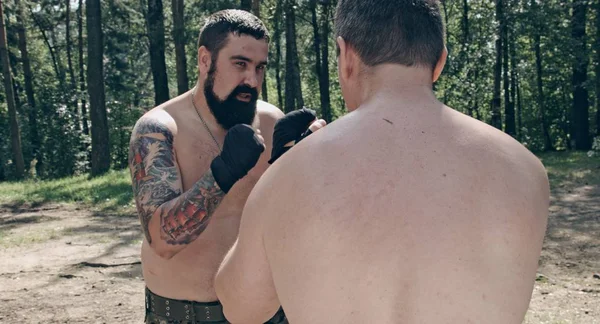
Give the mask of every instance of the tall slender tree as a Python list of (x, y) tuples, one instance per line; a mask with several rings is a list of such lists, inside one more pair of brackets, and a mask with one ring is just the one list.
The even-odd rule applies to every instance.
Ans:
[(162, 0), (148, 0), (147, 25), (149, 40), (151, 68), (153, 77), (155, 96), (155, 105), (159, 105), (169, 100), (169, 94), (168, 79), (165, 58), (165, 39), (164, 22), (163, 5)]
[(321, 57), (322, 61), (320, 65), (321, 71), (319, 78), (319, 84), (322, 118), (328, 122), (331, 122), (333, 118), (331, 108), (330, 97), (329, 57), (329, 45), (328, 41), (330, 32), (330, 14), (331, 0), (320, 0), (323, 7), (321, 13), (322, 30)]
[(491, 125), (499, 129), (502, 129), (501, 109), (501, 89), (502, 67), (502, 59), (503, 39), (502, 34), (504, 20), (503, 13), (503, 0), (496, 0), (496, 20), (498, 25), (497, 29), (496, 48), (496, 60), (494, 68), (494, 87), (491, 111), (492, 114), (491, 119)]
[(546, 151), (553, 150), (552, 140), (551, 139), (548, 126), (544, 92), (543, 81), (543, 62), (541, 48), (541, 41), (542, 25), (540, 8), (538, 5), (536, 0), (531, 0), (532, 25), (533, 33), (533, 44), (536, 62), (536, 75), (537, 95), (537, 99), (539, 110), (539, 115), (541, 123), (544, 142), (544, 150)]
[(11, 137), (11, 142), (13, 161), (15, 168), (15, 177), (19, 179), (23, 178), (25, 172), (23, 155), (22, 151), (20, 131), (14, 97), (12, 78), (10, 67), (6, 36), (6, 30), (4, 21), (3, 0), (0, 0), (0, 59), (2, 62), (4, 85), (8, 109)]
[(92, 176), (100, 175), (108, 171), (110, 167), (110, 151), (107, 113), (105, 103), (105, 96), (103, 58), (103, 34), (101, 20), (101, 5), (100, 0), (86, 0), (86, 7), (87, 33), (88, 38), (87, 55), (88, 59), (87, 70), (88, 89), (90, 104), (92, 142), (91, 163), (91, 172)]
[(600, 137), (600, 1), (596, 1), (596, 38), (595, 42), (596, 56), (595, 68), (596, 84), (596, 135)]
[(79, 69), (79, 89), (80, 93), (79, 95), (81, 103), (81, 111), (83, 130), (83, 134), (90, 135), (88, 123), (87, 101), (85, 96), (86, 88), (85, 80), (84, 57), (83, 27), (83, 1), (79, 0), (77, 14), (78, 35)]
[(296, 42), (297, 38), (296, 36), (295, 15), (296, 0), (286, 0), (285, 12), (286, 30), (286, 65), (285, 96), (285, 103), (284, 110), (287, 112), (300, 108), (304, 105), (302, 94), (299, 61)]
[(172, 32), (175, 45), (176, 64), (178, 93), (179, 94), (185, 93), (189, 88), (189, 81), (187, 73), (187, 65), (185, 47), (186, 40), (185, 33), (184, 8), (184, 0), (172, 0), (173, 27)]
[(283, 8), (283, 0), (276, 0), (276, 2), (273, 26), (274, 24), (274, 35), (273, 35), (275, 46), (275, 70), (276, 82), (278, 105), (279, 107), (283, 107), (283, 93), (281, 77), (280, 69), (281, 59), (281, 39), (282, 35), (281, 30), (281, 19)]
[(38, 115), (33, 86), (33, 77), (27, 44), (27, 35), (25, 27), (25, 19), (23, 7), (23, 3), (19, 0), (15, 0), (15, 3), (17, 15), (17, 24), (18, 44), (21, 55), (21, 60), (23, 67), (23, 72), (27, 102), (29, 134), (29, 140), (31, 147), (32, 154), (40, 163), (43, 155), (40, 154), (40, 133), (38, 127)]
[(588, 91), (586, 87), (587, 77), (588, 55), (586, 43), (587, 0), (574, 0), (571, 25), (572, 29), (572, 38), (575, 43), (574, 50), (573, 75), (572, 80), (573, 94), (572, 133), (575, 144), (575, 149), (580, 150), (590, 150), (591, 144), (589, 130), (589, 110)]

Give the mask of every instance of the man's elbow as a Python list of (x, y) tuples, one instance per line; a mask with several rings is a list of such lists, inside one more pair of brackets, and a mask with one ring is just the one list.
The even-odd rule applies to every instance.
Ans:
[(252, 307), (248, 307), (251, 305), (244, 305), (240, 304), (234, 305), (230, 303), (223, 303), (223, 312), (227, 321), (233, 324), (259, 324), (264, 323), (271, 319), (275, 315), (276, 311), (271, 312), (263, 309)]
[(151, 242), (150, 246), (154, 253), (160, 257), (165, 260), (169, 260), (174, 257), (177, 253), (178, 252), (174, 250), (165, 244), (161, 242)]
[(260, 304), (260, 298), (253, 298), (250, 296), (245, 295), (245, 298), (241, 292), (235, 292), (231, 291), (227, 292), (227, 288), (223, 286), (225, 279), (221, 276), (217, 276), (215, 282), (215, 289), (220, 302), (223, 306), (223, 312), (226, 318), (230, 323), (235, 324), (241, 323), (245, 324), (264, 323), (268, 321), (277, 311), (277, 309), (271, 310), (264, 304)]

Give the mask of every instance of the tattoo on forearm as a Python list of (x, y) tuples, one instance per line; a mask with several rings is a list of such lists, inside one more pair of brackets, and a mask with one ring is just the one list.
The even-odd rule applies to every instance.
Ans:
[(161, 212), (161, 227), (162, 238), (169, 244), (188, 244), (196, 239), (206, 228), (214, 211), (222, 200), (226, 194), (218, 187), (210, 169), (195, 185), (171, 206), (167, 205), (163, 206), (163, 212)]
[(205, 229), (212, 214), (226, 194), (218, 186), (210, 170), (186, 193), (182, 192), (173, 143), (173, 135), (166, 126), (154, 121), (142, 120), (137, 125), (130, 144), (130, 154), (129, 159), (134, 197), (143, 231), (148, 242), (153, 242), (148, 228), (150, 220), (157, 210), (161, 221), (161, 238), (169, 244), (188, 244), (197, 238)]

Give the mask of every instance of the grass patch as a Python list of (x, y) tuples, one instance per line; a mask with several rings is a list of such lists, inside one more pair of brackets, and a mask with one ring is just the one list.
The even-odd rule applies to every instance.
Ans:
[(102, 176), (94, 178), (84, 175), (53, 180), (41, 181), (30, 180), (19, 182), (0, 183), (0, 204), (15, 205), (40, 205), (46, 203), (79, 203), (103, 211), (134, 211), (134, 205), (130, 177), (127, 169), (118, 171), (112, 171)]
[(547, 169), (551, 186), (555, 188), (576, 185), (574, 186), (589, 185), (600, 185), (600, 156), (588, 157), (586, 152), (552, 152), (538, 155), (538, 156)]
[[(132, 194), (130, 177), (128, 169), (117, 171), (112, 171), (102, 176), (90, 179), (87, 175), (78, 176), (46, 181), (35, 181), (31, 180), (20, 182), (0, 183), (0, 204), (17, 205), (25, 204), (32, 205), (38, 205), (46, 203), (79, 203), (98, 210), (130, 213), (135, 211), (135, 207)], [(590, 157), (584, 152), (551, 152), (538, 155), (548, 171), (550, 181), (553, 188), (575, 185), (600, 185), (600, 156)]]

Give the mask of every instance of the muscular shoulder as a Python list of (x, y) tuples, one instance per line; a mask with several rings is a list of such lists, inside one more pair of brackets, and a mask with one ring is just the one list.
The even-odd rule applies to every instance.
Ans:
[(137, 121), (133, 129), (131, 139), (133, 141), (141, 136), (151, 134), (162, 134), (168, 142), (172, 144), (174, 137), (177, 133), (177, 124), (171, 115), (162, 109), (155, 108), (144, 115)]
[(280, 109), (273, 105), (269, 103), (259, 100), (257, 103), (257, 113), (259, 124), (259, 128), (263, 133), (268, 130), (269, 130), (271, 133), (277, 120), (283, 117), (284, 113)]

